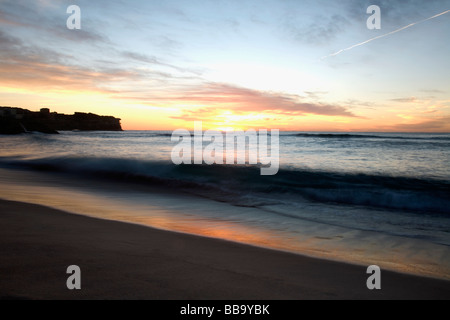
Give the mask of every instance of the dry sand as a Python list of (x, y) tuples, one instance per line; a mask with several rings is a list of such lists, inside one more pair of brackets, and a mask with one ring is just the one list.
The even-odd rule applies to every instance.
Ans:
[[(368, 290), (366, 286), (366, 267), (324, 260), (220, 240), (160, 230), (133, 224), (103, 220), (72, 214), (37, 205), (0, 200), (0, 298), (11, 299), (450, 299), (450, 281), (419, 277), (382, 270), (382, 290)], [(81, 290), (67, 290), (67, 266), (76, 264), (81, 268)]]

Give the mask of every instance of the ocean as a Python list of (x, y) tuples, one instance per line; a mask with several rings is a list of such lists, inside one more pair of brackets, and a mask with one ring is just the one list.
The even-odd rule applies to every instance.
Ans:
[(174, 165), (171, 160), (171, 152), (176, 143), (171, 141), (171, 131), (125, 131), (121, 132), (62, 132), (58, 136), (36, 133), (0, 137), (0, 198), (41, 204), (76, 213), (102, 218), (142, 224), (168, 230), (218, 238), (323, 258), (367, 265), (375, 264), (387, 269), (441, 278), (450, 279), (450, 134), (424, 133), (382, 133), (280, 132), (280, 168), (276, 175), (262, 176), (257, 165)]

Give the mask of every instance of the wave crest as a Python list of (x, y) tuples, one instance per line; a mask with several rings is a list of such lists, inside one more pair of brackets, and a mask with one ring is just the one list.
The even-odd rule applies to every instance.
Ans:
[(252, 206), (290, 202), (295, 203), (308, 201), (329, 202), (345, 205), (357, 205), (394, 210), (407, 210), (429, 213), (450, 214), (450, 181), (378, 175), (356, 174), (296, 169), (281, 169), (276, 176), (261, 176), (259, 166), (215, 165), (174, 165), (170, 162), (146, 161), (133, 159), (88, 157), (53, 157), (35, 160), (0, 157), (0, 165), (19, 167), (35, 170), (55, 171), (82, 174), (98, 177), (106, 177), (118, 183), (131, 180), (149, 184), (162, 185), (185, 190), (220, 201), (230, 202), (237, 205)]

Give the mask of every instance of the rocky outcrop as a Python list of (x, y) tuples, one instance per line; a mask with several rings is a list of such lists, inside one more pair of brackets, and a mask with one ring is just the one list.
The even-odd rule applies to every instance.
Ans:
[(60, 131), (66, 130), (99, 131), (122, 131), (120, 119), (110, 116), (101, 116), (91, 113), (83, 113), (77, 112), (72, 115), (61, 114), (54, 112), (51, 113), (49, 109), (44, 108), (37, 112), (33, 112), (26, 109), (5, 107), (0, 107), (0, 134), (14, 134), (37, 131), (37, 132), (57, 134)]

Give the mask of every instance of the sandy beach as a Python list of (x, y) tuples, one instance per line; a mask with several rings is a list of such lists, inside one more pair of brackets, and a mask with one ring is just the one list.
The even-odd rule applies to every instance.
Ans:
[[(43, 206), (0, 200), (1, 251), (3, 256), (0, 263), (0, 297), (4, 299), (450, 299), (450, 282), (386, 271), (382, 271), (382, 290), (368, 290), (366, 286), (366, 267), (313, 258), (220, 240), (160, 230), (132, 224), (98, 219), (67, 213)], [(66, 286), (66, 267), (74, 264), (81, 267), (82, 290), (68, 290)]]
[[(387, 300), (450, 299), (450, 92), (448, 83), (450, 14), (449, 1), (379, 1), (378, 5), (359, 1), (150, 1), (79, 1), (73, 4), (62, 1), (0, 1), (0, 300), (148, 300), (158, 307), (177, 304), (177, 316), (213, 315), (189, 310), (188, 304), (215, 304), (259, 301), (290, 300), (295, 309), (286, 316), (273, 315), (278, 319), (309, 314), (301, 309), (298, 300)], [(77, 279), (81, 269), (81, 288), (70, 288), (70, 279)], [(239, 316), (257, 312), (246, 306)]]

